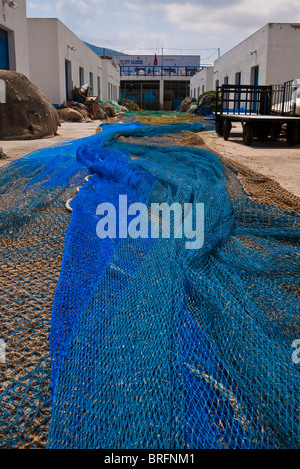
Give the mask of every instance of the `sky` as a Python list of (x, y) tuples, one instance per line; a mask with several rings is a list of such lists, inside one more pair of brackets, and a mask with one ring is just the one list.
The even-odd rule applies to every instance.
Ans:
[(129, 54), (171, 54), (201, 55), (201, 64), (211, 64), (218, 57), (218, 48), (222, 55), (243, 40), (268, 23), (277, 22), (283, 22), (300, 23), (300, 0), (180, 0), (27, 0), (27, 17), (41, 17), (58, 18), (82, 40), (96, 45), (114, 49)]

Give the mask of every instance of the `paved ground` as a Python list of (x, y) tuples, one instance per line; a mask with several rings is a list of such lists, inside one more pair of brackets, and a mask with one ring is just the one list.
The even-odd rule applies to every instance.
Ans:
[[(254, 141), (251, 146), (244, 145), (242, 141), (241, 127), (238, 123), (234, 125), (228, 141), (218, 136), (214, 131), (201, 133), (201, 137), (212, 150), (233, 160), (244, 164), (253, 170), (264, 175), (271, 177), (278, 181), (285, 189), (300, 197), (300, 145), (290, 147), (284, 140), (276, 142), (262, 142)], [(101, 121), (96, 121), (78, 123), (62, 122), (55, 137), (28, 141), (0, 141), (0, 145), (9, 158), (0, 159), (0, 167), (32, 151), (42, 148), (50, 146), (58, 142), (63, 142), (85, 137), (94, 134)]]
[(33, 140), (10, 140), (8, 141), (0, 140), (0, 146), (7, 155), (8, 158), (0, 159), (0, 167), (33, 151), (56, 144), (89, 136), (94, 134), (101, 121), (99, 120), (94, 120), (90, 122), (70, 123), (72, 122), (62, 122), (57, 131), (57, 135), (52, 137)]
[(202, 138), (211, 149), (226, 157), (239, 162), (247, 166), (251, 169), (259, 173), (277, 180), (281, 186), (299, 197), (300, 197), (300, 145), (289, 146), (284, 139), (274, 142), (262, 142), (254, 140), (251, 146), (244, 145), (242, 139), (242, 130), (241, 125), (237, 122), (232, 130), (228, 141), (224, 141), (223, 137), (218, 137), (215, 132), (206, 132), (200, 134)]

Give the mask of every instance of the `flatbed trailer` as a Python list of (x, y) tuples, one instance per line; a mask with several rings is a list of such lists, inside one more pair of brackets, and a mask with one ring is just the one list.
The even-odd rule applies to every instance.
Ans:
[(247, 145), (251, 145), (254, 138), (263, 139), (270, 137), (275, 139), (281, 136), (285, 137), (289, 145), (294, 145), (300, 141), (300, 115), (296, 115), (296, 106), (292, 104), (291, 93), (291, 82), (286, 82), (289, 84), (269, 86), (223, 85), (217, 88), (215, 118), (216, 116), (216, 132), (226, 140), (229, 138), (232, 127), (232, 122), (241, 122), (243, 130), (243, 142)]

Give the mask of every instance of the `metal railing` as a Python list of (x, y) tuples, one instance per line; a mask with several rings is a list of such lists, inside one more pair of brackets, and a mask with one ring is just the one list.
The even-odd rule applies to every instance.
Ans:
[(216, 111), (217, 113), (234, 114), (263, 115), (285, 115), (294, 116), (298, 114), (300, 109), (300, 104), (297, 99), (297, 80), (290, 80), (283, 84), (269, 85), (265, 86), (259, 85), (227, 85), (218, 86), (216, 91), (218, 97)]
[(121, 77), (129, 77), (133, 76), (146, 77), (152, 76), (150, 77), (170, 76), (184, 77), (189, 77), (193, 76), (205, 67), (203, 66), (134, 66), (120, 65), (120, 73)]
[(280, 115), (289, 115), (294, 116), (296, 113), (296, 100), (293, 94), (295, 90), (294, 85), (293, 87), (294, 80), (290, 80), (281, 85), (272, 85), (272, 113)]
[(272, 86), (267, 86), (235, 85), (223, 85), (217, 87), (217, 94), (220, 98), (217, 102), (216, 112), (222, 113), (256, 115), (263, 115), (270, 114), (271, 110)]

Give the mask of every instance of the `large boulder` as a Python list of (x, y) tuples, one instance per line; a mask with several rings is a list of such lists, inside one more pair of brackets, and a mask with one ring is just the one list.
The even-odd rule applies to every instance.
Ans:
[(5, 140), (17, 140), (36, 139), (46, 137), (54, 136), (60, 123), (57, 111), (52, 105), (41, 93), (35, 84), (34, 84), (24, 75), (20, 73), (12, 71), (0, 70), (0, 80), (5, 81), (5, 92), (6, 102), (0, 102), (0, 139)]

